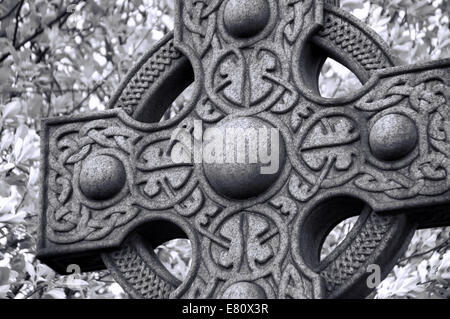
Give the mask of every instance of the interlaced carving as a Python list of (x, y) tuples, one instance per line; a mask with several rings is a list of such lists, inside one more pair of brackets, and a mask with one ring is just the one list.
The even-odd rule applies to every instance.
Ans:
[[(448, 144), (450, 136), (449, 131), (450, 87), (447, 82), (445, 73), (437, 72), (430, 73), (424, 72), (421, 77), (400, 76), (390, 80), (379, 90), (374, 91), (363, 99), (356, 107), (361, 110), (381, 112), (391, 107), (395, 107), (405, 101), (405, 110), (410, 110), (408, 115), (411, 119), (415, 119), (421, 133), (417, 157), (408, 165), (408, 169), (403, 171), (391, 169), (387, 172), (381, 174), (368, 167), (365, 173), (355, 181), (355, 185), (360, 188), (372, 192), (383, 192), (388, 196), (395, 199), (413, 198), (419, 195), (432, 196), (446, 192), (450, 187), (450, 154)], [(403, 108), (396, 107), (395, 111), (401, 113)]]
[(175, 290), (175, 287), (159, 276), (151, 266), (136, 250), (132, 243), (127, 241), (120, 250), (117, 250), (105, 256), (110, 264), (110, 266), (115, 268), (116, 272), (121, 274), (122, 279), (126, 281), (132, 288), (137, 296), (138, 297), (148, 299), (168, 299), (171, 292)]
[[(363, 284), (366, 264), (370, 261), (388, 265), (401, 251), (415, 226), (406, 214), (412, 209), (447, 205), (450, 188), (450, 63), (391, 68), (392, 60), (382, 41), (347, 14), (329, 5), (339, 1), (297, 0), (178, 0), (175, 40), (169, 35), (138, 64), (110, 105), (114, 110), (93, 115), (51, 120), (43, 124), (43, 149), (50, 152), (44, 156), (43, 218), (45, 231), (41, 245), (51, 259), (70, 253), (68, 260), (87, 248), (87, 254), (94, 255), (101, 251), (104, 262), (119, 282), (134, 298), (227, 298), (246, 297), (269, 298), (310, 298), (347, 296), (351, 290), (369, 292)], [(141, 123), (138, 112), (153, 98), (163, 106), (170, 105), (166, 80), (182, 76), (184, 86), (191, 75), (183, 74), (189, 58), (196, 75), (194, 100), (173, 119), (163, 122)], [(363, 79), (371, 78), (360, 91), (337, 100), (325, 99), (317, 94), (318, 69), (326, 56), (338, 57)], [(164, 242), (183, 232), (191, 239), (193, 247), (192, 269), (183, 286), (167, 272), (142, 239), (144, 229), (152, 242)], [(273, 130), (279, 133), (277, 171), (266, 175), (262, 163), (209, 162), (206, 155), (235, 154), (244, 140), (243, 157), (253, 158), (251, 142), (262, 143), (260, 133), (248, 138), (246, 128), (255, 132)], [(331, 224), (349, 215), (341, 212), (329, 200), (350, 208), (357, 214), (363, 209), (355, 229), (317, 268), (310, 267)], [(208, 133), (221, 133), (230, 128), (239, 133), (232, 142), (212, 138)], [(182, 84), (174, 84), (177, 93)], [(132, 234), (124, 243), (124, 234)], [(438, 222), (446, 219), (440, 213)]]
[[(113, 119), (90, 121), (79, 127), (71, 125), (61, 127), (54, 132), (49, 144), (50, 154), (49, 159), (49, 195), (47, 213), (48, 239), (56, 243), (74, 243), (82, 240), (93, 241), (105, 238), (115, 229), (126, 224), (136, 216), (140, 210), (136, 202), (150, 210), (159, 210), (173, 207), (182, 201), (184, 195), (177, 191), (185, 186), (190, 176), (190, 165), (173, 163), (170, 157), (171, 147), (177, 143), (170, 143), (170, 136), (163, 134), (154, 140), (142, 137), (146, 133), (128, 128), (129, 124), (118, 118)], [(124, 185), (119, 193), (107, 200), (99, 201), (95, 198), (91, 198), (81, 190), (80, 184), (87, 184), (79, 178), (84, 165), (92, 166), (101, 165), (94, 160), (100, 155), (112, 157), (120, 166), (124, 166)], [(93, 158), (93, 165), (86, 164), (89, 158)], [(135, 162), (131, 163), (131, 158), (136, 158)], [(182, 192), (190, 192), (188, 188)]]
[(392, 226), (392, 220), (374, 213), (373, 213), (368, 216), (368, 221), (357, 235), (355, 239), (351, 243), (340, 255), (331, 262), (325, 270), (321, 272), (321, 275), (325, 280), (327, 292), (331, 293), (341, 286), (349, 281), (349, 279), (365, 265), (366, 261), (380, 245), (381, 241), (389, 234), (389, 230)]
[(173, 40), (169, 40), (163, 45), (152, 55), (149, 58), (144, 64), (136, 73), (129, 82), (123, 91), (115, 107), (123, 109), (129, 115), (133, 114), (141, 102), (145, 93), (156, 80), (161, 77), (163, 73), (167, 71), (174, 62), (182, 57), (181, 53), (176, 48), (175, 50)]
[(324, 25), (318, 34), (321, 38), (326, 39), (335, 47), (340, 48), (351, 56), (362, 66), (368, 71), (370, 72), (391, 66), (389, 59), (371, 38), (363, 31), (353, 27), (350, 22), (337, 15), (326, 13), (325, 18)]
[[(104, 203), (98, 206), (73, 194), (79, 194), (78, 178), (74, 179), (81, 170), (81, 162), (100, 147), (110, 151), (104, 154), (114, 154), (120, 157), (120, 153), (130, 155), (133, 142), (139, 137), (132, 130), (118, 126), (111, 126), (106, 121), (100, 120), (88, 124), (80, 130), (79, 134), (74, 134), (74, 128), (70, 126), (59, 129), (54, 135), (50, 143), (50, 159), (49, 186), (50, 190), (47, 214), (50, 240), (60, 243), (73, 243), (84, 239), (91, 241), (98, 240), (110, 234), (115, 228), (125, 224), (137, 215), (139, 209), (129, 206), (130, 201), (124, 201), (118, 204), (117, 200)], [(129, 184), (132, 183), (132, 176), (128, 176)], [(118, 200), (123, 198), (124, 194)]]
[(314, 7), (314, 0), (293, 0), (287, 0), (281, 2), (281, 10), (284, 10), (283, 19), (280, 23), (283, 27), (284, 24), (284, 34), (286, 38), (290, 43), (294, 43), (297, 39), (301, 31), (305, 24), (305, 17)]

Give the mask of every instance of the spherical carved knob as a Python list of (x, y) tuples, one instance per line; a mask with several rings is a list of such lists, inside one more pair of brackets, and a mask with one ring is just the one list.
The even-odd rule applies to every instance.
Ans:
[(222, 299), (266, 299), (267, 297), (265, 292), (263, 288), (255, 283), (247, 282), (237, 282), (229, 287), (224, 293)]
[(87, 158), (82, 164), (79, 182), (80, 188), (83, 194), (88, 198), (94, 200), (107, 200), (112, 198), (118, 194), (123, 188), (126, 182), (126, 174), (125, 169), (121, 161), (114, 157), (107, 155), (95, 155)]
[(227, 31), (233, 36), (237, 38), (249, 38), (255, 36), (263, 30), (268, 24), (270, 17), (270, 7), (267, 0), (229, 0), (226, 4), (224, 11), (224, 24)]
[(418, 141), (418, 132), (415, 123), (407, 116), (399, 114), (389, 114), (379, 119), (373, 126), (370, 132), (369, 141), (371, 150), (374, 156), (380, 160), (385, 161), (392, 161), (402, 159), (412, 152), (416, 146)]
[[(216, 152), (222, 154), (218, 157), (214, 157), (212, 161), (208, 160), (208, 147), (203, 149), (204, 154), (203, 165), (205, 174), (212, 188), (219, 193), (229, 198), (242, 200), (258, 196), (268, 190), (276, 181), (282, 172), (285, 161), (285, 147), (283, 138), (278, 130), (266, 122), (256, 118), (242, 117), (226, 121), (220, 124), (215, 128), (221, 139), (204, 143), (215, 146)], [(221, 145), (219, 151), (217, 145)]]

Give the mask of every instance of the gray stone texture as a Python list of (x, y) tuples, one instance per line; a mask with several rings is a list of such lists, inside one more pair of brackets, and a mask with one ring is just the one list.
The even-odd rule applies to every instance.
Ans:
[[(450, 59), (409, 66), (395, 66), (395, 59), (382, 39), (356, 18), (338, 8), (338, 1), (301, 0), (211, 0), (205, 1), (177, 0), (175, 33), (166, 36), (138, 62), (118, 89), (106, 112), (44, 120), (42, 128), (42, 154), (41, 217), (37, 257), (63, 274), (68, 264), (79, 264), (84, 271), (108, 268), (114, 277), (133, 298), (363, 298), (372, 291), (366, 283), (368, 265), (377, 264), (385, 277), (404, 251), (417, 228), (450, 225)], [(275, 174), (261, 175), (258, 164), (210, 165), (186, 162), (174, 163), (170, 155), (182, 142), (174, 138), (174, 132), (185, 132), (193, 140), (194, 121), (202, 121), (204, 129), (231, 126), (277, 128), (280, 134), (280, 169)], [(365, 85), (345, 98), (329, 99), (320, 96), (317, 81), (322, 65), (329, 56), (350, 69)], [(184, 237), (192, 241), (192, 269), (181, 283), (165, 269), (153, 252), (154, 248), (171, 239)], [(321, 246), (330, 230), (341, 221), (352, 216), (359, 216), (357, 223), (341, 244), (326, 259), (320, 260)], [(159, 121), (174, 99), (192, 82), (194, 92), (192, 100), (173, 120)]]

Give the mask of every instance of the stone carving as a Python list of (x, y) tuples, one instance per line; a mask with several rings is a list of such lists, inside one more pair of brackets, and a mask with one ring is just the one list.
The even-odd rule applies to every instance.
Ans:
[[(174, 164), (168, 153), (171, 147), (169, 134), (162, 132), (153, 136), (130, 128), (130, 120), (122, 112), (115, 117), (115, 112), (110, 112), (110, 121), (103, 114), (95, 121), (92, 116), (88, 116), (85, 122), (80, 117), (78, 125), (64, 125), (50, 133), (52, 137), (49, 143), (49, 181), (50, 193), (47, 213), (48, 223), (48, 240), (57, 243), (71, 243), (83, 240), (94, 241), (108, 236), (114, 229), (127, 223), (135, 217), (141, 209), (134, 205), (139, 204), (149, 210), (161, 210), (174, 207), (187, 192), (192, 191), (193, 186), (189, 187), (186, 185), (192, 172), (192, 166)], [(187, 189), (179, 192), (183, 187)]]
[[(416, 227), (429, 227), (449, 224), (449, 142), (450, 60), (396, 68), (389, 50), (380, 38), (352, 16), (340, 10), (337, 1), (300, 0), (186, 0), (177, 2), (175, 34), (168, 35), (137, 64), (112, 99), (109, 111), (94, 114), (44, 120), (42, 135), (42, 213), (39, 240), (39, 257), (57, 270), (63, 271), (68, 263), (79, 263), (85, 271), (106, 267), (133, 298), (333, 298), (364, 297), (371, 291), (365, 282), (368, 265), (379, 264), (385, 276), (406, 247)], [(241, 154), (245, 160), (262, 155), (252, 151), (251, 143), (264, 132), (278, 131), (277, 171), (263, 175), (261, 163), (197, 161), (198, 144), (205, 129), (224, 133), (229, 128), (237, 130), (253, 129), (256, 135), (239, 135), (226, 144), (213, 143), (214, 156)], [(318, 74), (326, 57), (333, 57), (351, 69), (364, 84), (362, 89), (345, 98), (327, 99), (320, 96), (317, 85)], [(191, 270), (184, 282), (180, 282), (167, 271), (151, 250), (170, 239), (184, 236), (191, 240), (193, 251)], [(331, 228), (344, 219), (359, 214), (359, 220), (344, 241), (324, 260), (319, 259), (321, 244)], [(159, 121), (174, 98), (194, 80), (194, 98), (174, 119)], [(262, 139), (272, 145), (268, 134)]]

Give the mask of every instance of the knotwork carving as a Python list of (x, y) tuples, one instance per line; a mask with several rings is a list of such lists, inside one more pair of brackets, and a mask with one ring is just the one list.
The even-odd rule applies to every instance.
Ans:
[(280, 23), (280, 29), (283, 30), (284, 35), (291, 45), (296, 41), (305, 24), (305, 17), (314, 7), (314, 1), (310, 0), (285, 0), (280, 2), (280, 9), (283, 13), (280, 15), (283, 17)]
[[(105, 238), (115, 229), (128, 223), (140, 212), (140, 206), (150, 210), (157, 210), (169, 208), (180, 202), (184, 195), (178, 191), (186, 185), (193, 170), (186, 164), (174, 164), (169, 156), (173, 146), (168, 135), (163, 133), (158, 136), (142, 137), (144, 133), (130, 128), (129, 124), (117, 117), (111, 120), (94, 120), (82, 125), (71, 125), (63, 126), (55, 130), (49, 144), (50, 153), (49, 158), (49, 202), (47, 214), (48, 220), (48, 240), (57, 243), (74, 243), (82, 240), (93, 241)], [(123, 174), (124, 183), (117, 192), (100, 202), (96, 190), (90, 191), (90, 178), (83, 175), (83, 169), (98, 165), (104, 170), (110, 169), (109, 163), (103, 164), (104, 156), (118, 165), (112, 168), (123, 167), (123, 172), (111, 172), (115, 174)], [(112, 185), (106, 184), (102, 187), (107, 188)], [(103, 181), (96, 179), (97, 184)], [(187, 205), (179, 206), (186, 209)]]
[[(322, 188), (329, 188), (343, 185), (354, 178), (354, 184), (362, 190), (375, 193), (382, 192), (391, 198), (399, 200), (410, 198), (420, 195), (431, 196), (442, 194), (449, 190), (448, 173), (447, 136), (445, 126), (450, 100), (448, 80), (448, 71), (425, 71), (388, 78), (368, 94), (353, 104), (355, 109), (367, 112), (367, 114), (355, 113), (350, 110), (324, 110), (310, 105), (307, 114), (304, 110), (305, 118), (302, 129), (298, 135), (298, 152), (301, 161), (292, 161), (299, 175), (293, 175), (290, 181), (291, 194), (300, 201), (307, 201)], [(373, 141), (371, 137), (376, 135), (376, 123), (382, 123), (390, 115), (396, 115), (411, 126), (412, 134), (417, 135), (417, 149), (415, 140), (410, 142), (405, 138), (402, 143), (410, 143), (412, 148), (395, 165), (384, 163), (376, 158), (374, 151), (377, 141)], [(369, 144), (372, 150), (364, 155), (365, 150), (362, 144)]]
[(350, 22), (337, 15), (328, 14), (326, 15), (323, 28), (319, 31), (319, 37), (328, 40), (331, 44), (347, 53), (369, 72), (385, 68), (392, 65), (388, 58), (369, 37), (366, 32), (351, 27)]
[(170, 294), (179, 284), (178, 280), (172, 277), (159, 262), (153, 251), (147, 249), (145, 242), (139, 238), (133, 241), (129, 240), (124, 243), (123, 249), (108, 255), (104, 259), (107, 266), (116, 270), (116, 273), (120, 273), (123, 275), (115, 278), (120, 282), (129, 283), (133, 286), (133, 291), (128, 291), (134, 298), (157, 299), (165, 299), (169, 298)]
[(359, 234), (357, 234), (354, 240), (339, 256), (329, 263), (327, 267), (321, 272), (321, 276), (325, 279), (327, 291), (331, 294), (337, 290), (341, 286), (347, 283), (349, 279), (355, 274), (355, 269), (361, 269), (363, 265), (373, 254), (375, 249), (379, 248), (381, 242), (389, 235), (389, 231), (392, 226), (392, 221), (388, 218), (380, 216), (372, 213), (366, 217), (368, 221), (365, 226), (361, 228)]
[[(137, 64), (113, 98), (108, 112), (45, 121), (43, 132), (43, 230), (40, 240), (41, 257), (59, 269), (74, 259), (94, 269), (104, 265), (96, 259), (91, 265), (85, 256), (100, 256), (119, 283), (135, 298), (318, 298), (363, 297), (371, 291), (365, 284), (368, 264), (380, 264), (385, 276), (406, 246), (417, 225), (437, 225), (449, 223), (442, 207), (448, 207), (450, 142), (449, 135), (450, 61), (444, 61), (406, 67), (393, 67), (393, 59), (383, 41), (351, 16), (334, 7), (339, 1), (289, 0), (190, 0), (177, 2), (175, 40), (170, 33)], [(230, 127), (244, 133), (235, 136), (230, 145), (237, 148), (243, 140), (245, 158), (252, 159), (251, 142), (265, 131), (278, 131), (277, 171), (262, 175), (262, 163), (208, 163), (198, 150), (213, 149), (215, 157), (224, 152), (226, 145), (219, 140), (209, 146), (203, 133), (210, 128), (223, 133)], [(345, 98), (327, 99), (320, 96), (316, 82), (321, 66), (327, 57), (335, 58), (350, 68), (364, 84), (362, 89)], [(184, 236), (191, 240), (193, 252), (191, 269), (182, 284), (169, 273), (151, 251), (166, 240)], [(360, 218), (346, 239), (325, 259), (319, 260), (321, 245), (330, 229), (344, 219), (357, 214)], [(158, 122), (170, 103), (194, 78), (193, 99), (174, 119)], [(437, 214), (426, 211), (439, 207)]]
[[(50, 194), (47, 214), (48, 218), (48, 238), (54, 242), (63, 243), (71, 243), (83, 240), (93, 241), (103, 238), (111, 233), (113, 229), (125, 224), (135, 217), (139, 210), (135, 207), (130, 207), (131, 202), (127, 199), (118, 204), (126, 195), (126, 191), (123, 191), (112, 200), (101, 204), (95, 203), (83, 197), (77, 184), (78, 178), (76, 177), (81, 171), (81, 162), (101, 146), (102, 150), (99, 154), (112, 155), (120, 161), (130, 154), (134, 143), (138, 137), (134, 132), (124, 127), (110, 127), (106, 121), (99, 120), (86, 125), (79, 130), (73, 126), (62, 127), (55, 132), (50, 142), (49, 180)], [(128, 171), (125, 189), (130, 187), (134, 183), (130, 171), (130, 164), (125, 161), (124, 165)]]
[(356, 106), (359, 109), (363, 110), (380, 112), (378, 116), (374, 116), (372, 122), (376, 122), (381, 117), (391, 113), (400, 114), (414, 121), (418, 132), (418, 146), (414, 159), (409, 158), (398, 167), (393, 167), (382, 174), (374, 171), (373, 167), (367, 167), (364, 174), (355, 181), (355, 185), (362, 189), (372, 192), (383, 192), (388, 196), (395, 199), (402, 199), (411, 198), (419, 195), (430, 196), (442, 194), (449, 190), (449, 160), (447, 148), (448, 136), (446, 126), (449, 112), (450, 90), (448, 79), (448, 73), (442, 72), (423, 72), (419, 77), (401, 76), (390, 81), (378, 92), (373, 93)]
[(139, 107), (142, 103), (145, 95), (154, 83), (164, 77), (165, 73), (167, 74), (170, 67), (172, 66), (183, 57), (179, 51), (175, 49), (173, 41), (168, 41), (149, 56), (143, 58), (149, 58), (140, 63), (139, 68), (135, 72), (131, 72), (132, 77), (129, 77), (125, 83), (126, 85), (119, 96), (113, 97), (112, 102), (116, 107), (124, 110), (127, 114), (132, 115)]

